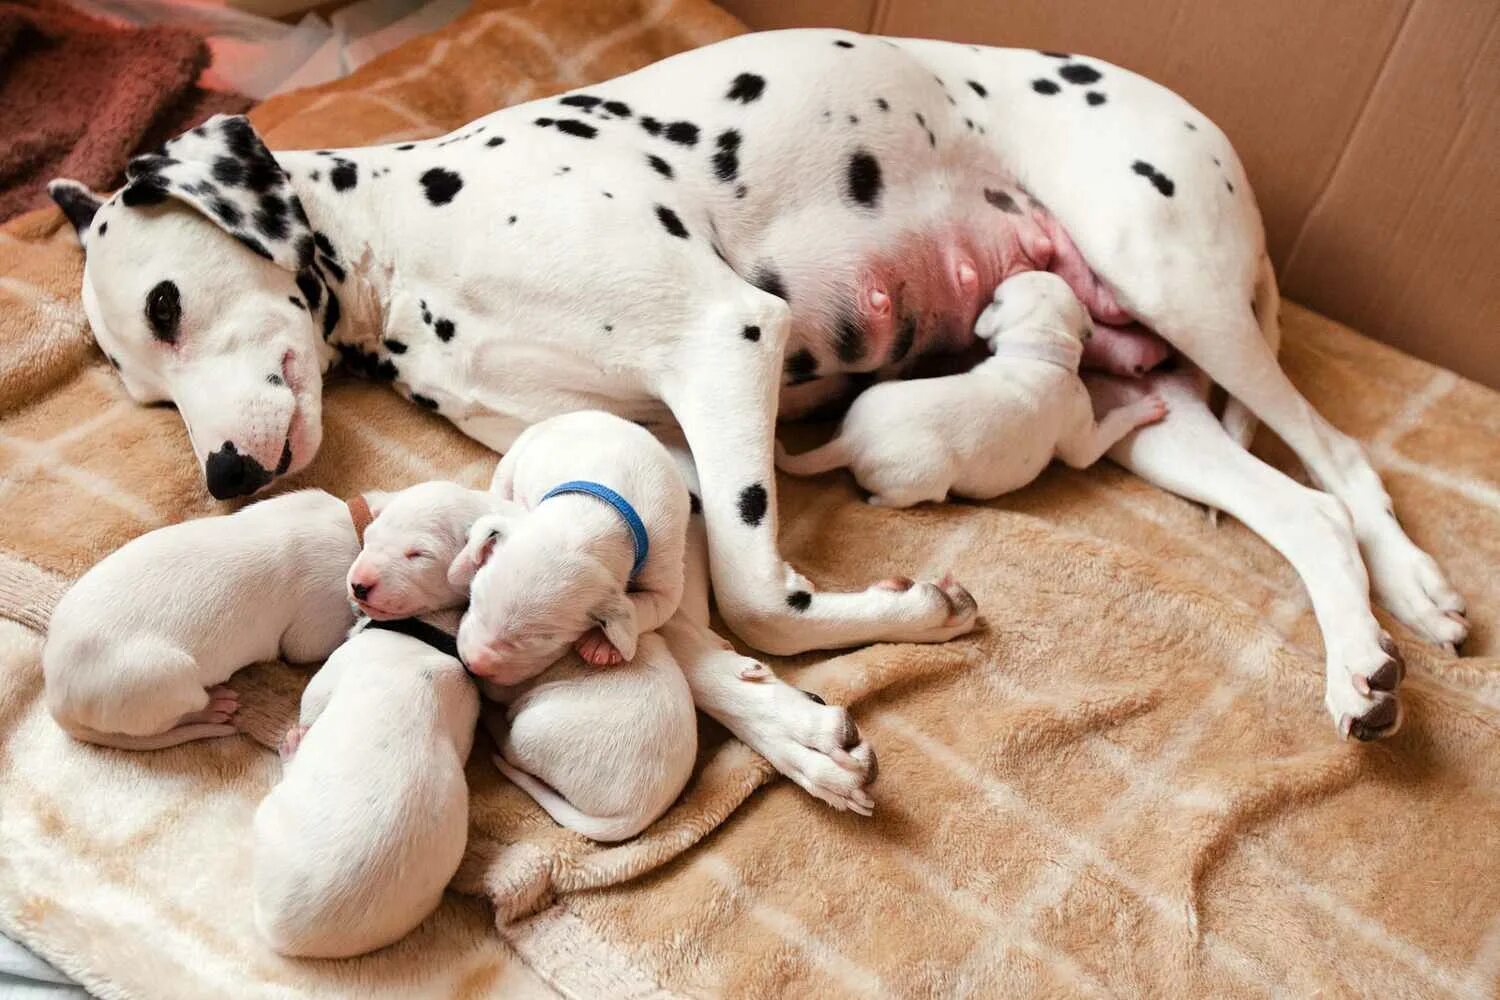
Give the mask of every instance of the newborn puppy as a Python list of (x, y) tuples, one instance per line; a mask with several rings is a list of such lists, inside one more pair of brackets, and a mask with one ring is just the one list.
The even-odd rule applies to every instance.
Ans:
[(254, 914), (257, 928), (272, 948), (283, 955), (325, 958), (354, 956), (393, 943), (421, 923), (438, 905), (461, 860), (467, 836), (468, 793), (463, 771), (472, 743), (479, 697), (458, 660), (423, 640), (368, 622), (335, 651), (304, 691), (298, 727), (290, 731), (282, 752), (287, 760), (282, 780), (263, 800), (254, 817)]
[(319, 661), (337, 647), (355, 618), (344, 596), (344, 575), (360, 549), (346, 503), (320, 490), (305, 490), (261, 501), (230, 515), (196, 519), (153, 531), (124, 545), (84, 574), (60, 601), (52, 617), (43, 660), (47, 704), (56, 722), (77, 739), (127, 749), (153, 749), (236, 732), (230, 721), (237, 706), (233, 690), (218, 686), (249, 664), (282, 656), (290, 662)]
[(777, 443), (777, 467), (796, 475), (812, 475), (848, 465), (873, 504), (904, 508), (925, 501), (943, 501), (949, 493), (986, 500), (1030, 484), (1056, 455), (1073, 468), (1087, 468), (1133, 429), (1162, 419), (1168, 409), (1161, 397), (1150, 395), (1111, 411), (1096, 423), (1088, 393), (1077, 373), (1084, 342), (1093, 334), (1089, 316), (1062, 278), (1048, 272), (1025, 272), (1002, 283), (976, 324), (975, 335), (988, 342), (993, 355), (967, 373), (932, 379), (881, 383), (863, 392), (851, 406), (835, 439), (824, 446), (791, 456)]
[[(692, 695), (682, 671), (666, 646), (655, 634), (641, 636), (630, 662), (604, 670), (593, 669), (561, 647), (566, 655), (533, 677), (509, 688), (480, 681), (481, 690), (491, 699), (509, 703), (505, 716), (509, 725), (489, 727), (500, 752), (494, 762), (510, 779), (528, 793), (561, 825), (598, 841), (616, 841), (636, 835), (671, 806), (689, 779), (696, 756), (696, 715)], [(450, 508), (436, 507), (425, 518), (410, 489), (390, 500), (377, 521), (399, 513), (399, 523), (415, 537), (441, 539), (431, 543), (433, 559), (414, 564), (399, 577), (381, 583), (389, 589), (386, 600), (421, 614), (420, 602), (445, 586), (444, 560), (459, 557), (461, 544), (450, 532)], [(524, 516), (517, 504), (490, 499), (516, 516)], [(408, 544), (392, 534), (385, 543), (399, 550)], [(366, 532), (367, 547), (374, 533)]]
[(451, 583), (446, 575), (449, 564), (465, 543), (471, 526), (483, 515), (497, 509), (492, 495), (484, 491), (469, 489), (452, 482), (437, 480), (417, 484), (395, 493), (375, 492), (363, 494), (371, 519), (364, 532), (361, 551), (347, 574), (349, 597), (365, 615), (377, 620), (391, 620), (463, 605), (468, 599), (468, 587)]
[(689, 513), (688, 487), (666, 448), (646, 430), (619, 417), (595, 411), (581, 411), (548, 419), (525, 430), (499, 463), (491, 489), (499, 498), (518, 502), (525, 511), (488, 514), (473, 525), (467, 546), (449, 569), (453, 584), (469, 586), (471, 603), (460, 628), (457, 647), (473, 673), (501, 684), (517, 684), (546, 668), (573, 643), (585, 662), (607, 666), (633, 658), (638, 635), (658, 628), (676, 612), (683, 592), (685, 539)]

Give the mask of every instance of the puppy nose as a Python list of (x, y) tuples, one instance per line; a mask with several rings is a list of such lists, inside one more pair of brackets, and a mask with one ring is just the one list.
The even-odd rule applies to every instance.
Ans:
[(271, 474), (252, 457), (240, 454), (233, 442), (225, 442), (219, 450), (210, 454), (205, 462), (205, 478), (208, 489), (215, 498), (221, 500), (252, 494), (271, 480)]
[(367, 598), (373, 586), (360, 583), (355, 583), (351, 585), (351, 589), (356, 599), (363, 600)]

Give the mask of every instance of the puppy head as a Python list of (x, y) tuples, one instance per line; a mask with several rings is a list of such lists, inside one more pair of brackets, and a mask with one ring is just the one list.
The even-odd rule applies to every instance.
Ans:
[(473, 523), (503, 502), (448, 481), (425, 482), (394, 493), (366, 493), (373, 519), (365, 531), (363, 549), (346, 575), (350, 599), (362, 613), (378, 620), (404, 618), (463, 604), (467, 595), (467, 585), (449, 582), (448, 568), (463, 548)]
[(85, 252), (82, 299), (94, 336), (136, 401), (176, 403), (211, 494), (221, 499), (257, 492), (280, 476), (297, 472), (311, 460), (321, 441), (321, 377), (334, 357), (321, 336), (333, 299), (314, 260), (316, 242), (303, 209), (284, 172), (244, 118), (219, 116), (166, 144), (161, 153), (134, 158), (127, 167), (128, 185), (105, 201), (74, 180), (53, 180), (48, 189), (73, 225)]
[(991, 305), (985, 309), (976, 325), (976, 334), (983, 339), (990, 340), (1018, 328), (1045, 328), (1087, 341), (1093, 334), (1093, 324), (1086, 310), (1063, 279), (1049, 272), (1031, 271), (1013, 276), (1000, 284), (996, 290)]
[(501, 514), (480, 518), (472, 527), (468, 544), (452, 565), (449, 576), (456, 582), (469, 581), (470, 605), (462, 620), (457, 640), (461, 657), (474, 674), (502, 684), (518, 683), (543, 671), (588, 631), (598, 626), (628, 660), (635, 652), (634, 607), (625, 596), (625, 582), (590, 553), (577, 550), (552, 532), (540, 530), (526, 515)]

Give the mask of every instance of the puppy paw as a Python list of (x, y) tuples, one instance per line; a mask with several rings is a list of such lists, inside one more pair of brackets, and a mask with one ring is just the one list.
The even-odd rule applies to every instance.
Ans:
[(1144, 397), (1129, 405), (1135, 427), (1141, 427), (1161, 421), (1170, 411), (1166, 400), (1160, 396), (1153, 393)]
[(753, 745), (781, 772), (810, 794), (838, 810), (871, 815), (875, 804), (867, 788), (877, 778), (878, 764), (874, 749), (863, 737), (845, 708), (827, 705), (820, 696), (779, 683), (767, 690), (775, 702), (774, 711), (761, 721), (763, 728)]
[(623, 655), (605, 636), (602, 630), (596, 628), (589, 631), (575, 642), (573, 648), (584, 661), (593, 666), (615, 666), (625, 662)]
[(1405, 675), (1404, 662), (1390, 637), (1380, 632), (1375, 643), (1344, 651), (1329, 664), (1328, 685), (1325, 701), (1342, 738), (1370, 741), (1395, 735), (1404, 720), (1404, 711), (1396, 692)]

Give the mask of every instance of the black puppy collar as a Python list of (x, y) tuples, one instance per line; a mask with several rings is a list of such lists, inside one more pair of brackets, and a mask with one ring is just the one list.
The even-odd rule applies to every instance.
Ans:
[[(379, 620), (371, 619), (365, 629), (383, 629), (403, 634), (423, 642), (438, 651), (457, 660), (462, 664), (454, 637), (434, 626), (416, 618), (406, 618), (391, 620)], [(468, 668), (464, 665), (466, 673)]]

